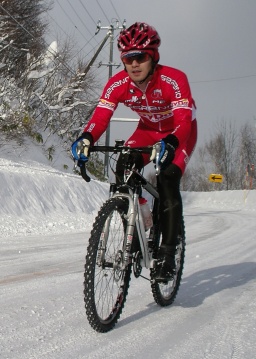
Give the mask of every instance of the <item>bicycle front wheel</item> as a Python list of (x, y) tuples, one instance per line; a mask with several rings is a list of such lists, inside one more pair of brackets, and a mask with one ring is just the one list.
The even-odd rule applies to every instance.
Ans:
[(128, 202), (119, 198), (111, 198), (103, 205), (96, 218), (93, 227), (87, 250), (84, 278), (84, 298), (87, 317), (89, 322), (93, 329), (99, 332), (106, 332), (112, 329), (118, 320), (122, 311), (128, 292), (129, 284), (131, 276), (131, 264), (124, 266), (124, 256), (126, 241), (126, 231), (127, 221), (125, 217), (128, 210)]

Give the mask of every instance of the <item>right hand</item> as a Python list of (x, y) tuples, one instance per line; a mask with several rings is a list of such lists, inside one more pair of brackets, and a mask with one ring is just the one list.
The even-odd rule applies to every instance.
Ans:
[(89, 149), (92, 142), (92, 137), (90, 133), (89, 133), (84, 132), (76, 141), (75, 140), (71, 146), (71, 152), (74, 159), (74, 160), (78, 161), (77, 164), (80, 167), (86, 163), (89, 159)]

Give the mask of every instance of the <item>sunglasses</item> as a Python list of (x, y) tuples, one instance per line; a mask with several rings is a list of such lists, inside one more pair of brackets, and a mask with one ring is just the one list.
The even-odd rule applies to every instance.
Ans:
[(123, 57), (122, 60), (124, 64), (130, 65), (135, 61), (140, 64), (145, 62), (149, 60), (150, 56), (148, 53), (141, 53), (143, 54), (139, 54), (134, 56), (127, 57)]

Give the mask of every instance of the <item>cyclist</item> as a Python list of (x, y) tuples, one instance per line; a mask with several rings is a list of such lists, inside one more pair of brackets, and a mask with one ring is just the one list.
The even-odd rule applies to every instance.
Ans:
[[(159, 163), (160, 169), (158, 180), (160, 199), (160, 222), (162, 233), (162, 241), (158, 256), (155, 279), (160, 282), (171, 279), (175, 271), (175, 252), (179, 226), (182, 216), (182, 200), (180, 192), (180, 180), (195, 146), (197, 139), (197, 126), (195, 116), (195, 105), (186, 75), (180, 70), (159, 64), (159, 48), (161, 41), (155, 28), (143, 22), (136, 22), (128, 28), (121, 31), (118, 40), (118, 48), (121, 54), (121, 59), (125, 68), (108, 80), (98, 104), (90, 120), (85, 127), (83, 133), (72, 145), (72, 155), (81, 165), (88, 160), (89, 146), (94, 144), (106, 130), (113, 114), (119, 103), (122, 103), (138, 114), (140, 118), (138, 125), (135, 131), (125, 144), (133, 147), (153, 145), (161, 141), (161, 151)], [(140, 170), (153, 159), (153, 155), (137, 155), (135, 159), (135, 167)], [(122, 174), (122, 157), (120, 156), (117, 165), (117, 177)], [(77, 148), (82, 142), (84, 146), (84, 153), (77, 155)]]

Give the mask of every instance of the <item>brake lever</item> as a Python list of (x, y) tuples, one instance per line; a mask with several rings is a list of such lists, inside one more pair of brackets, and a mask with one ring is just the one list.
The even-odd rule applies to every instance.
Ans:
[(80, 169), (82, 178), (87, 182), (90, 182), (91, 178), (87, 175), (85, 163), (80, 167)]
[(153, 147), (152, 153), (150, 159), (150, 160), (154, 160), (155, 166), (156, 176), (159, 175), (160, 171), (159, 161), (160, 157), (161, 146), (161, 142), (157, 142)]
[(79, 167), (82, 178), (87, 182), (90, 182), (91, 178), (90, 177), (87, 173), (86, 168), (86, 164), (84, 163), (81, 164), (81, 166), (78, 166), (78, 161), (76, 160), (75, 159), (74, 170), (78, 169), (76, 168)]

